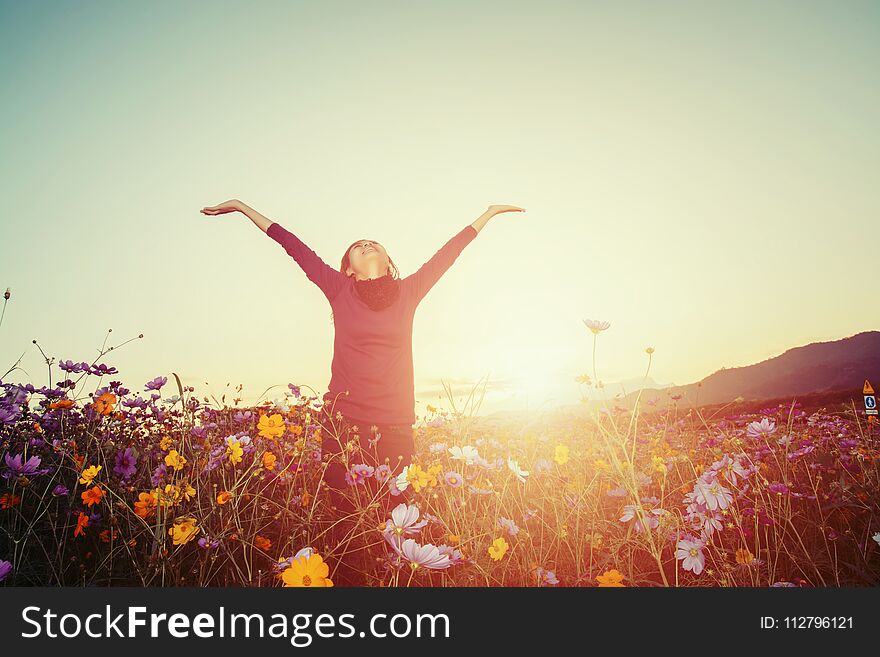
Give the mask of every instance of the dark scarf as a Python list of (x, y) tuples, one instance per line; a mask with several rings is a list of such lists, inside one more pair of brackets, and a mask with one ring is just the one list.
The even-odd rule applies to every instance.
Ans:
[(391, 305), (399, 296), (400, 291), (399, 280), (392, 277), (390, 273), (376, 279), (366, 280), (360, 280), (355, 278), (354, 283), (355, 289), (362, 300), (373, 310), (381, 310)]

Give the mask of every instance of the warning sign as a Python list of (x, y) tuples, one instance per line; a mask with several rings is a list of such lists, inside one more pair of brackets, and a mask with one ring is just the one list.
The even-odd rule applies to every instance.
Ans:
[(878, 412), (876, 399), (873, 388), (868, 380), (865, 380), (863, 391), (865, 410), (866, 416), (877, 416)]

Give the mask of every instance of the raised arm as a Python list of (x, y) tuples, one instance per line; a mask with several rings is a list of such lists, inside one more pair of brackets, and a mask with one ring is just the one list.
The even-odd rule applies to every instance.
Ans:
[(295, 235), (276, 222), (269, 219), (237, 199), (216, 206), (204, 208), (202, 212), (210, 215), (221, 214), (238, 211), (246, 215), (262, 230), (271, 238), (280, 244), (302, 269), (308, 278), (320, 288), (330, 302), (347, 282), (346, 276), (341, 272), (330, 267), (311, 249)]
[(402, 285), (409, 286), (415, 304), (418, 304), (421, 300), (451, 266), (461, 252), (478, 234), (478, 230), (472, 225), (467, 225), (448, 241), (426, 262), (415, 272), (402, 281)]
[(404, 279), (403, 283), (409, 286), (413, 295), (417, 305), (421, 300), (451, 266), (463, 250), (476, 236), (491, 218), (498, 214), (506, 212), (525, 212), (524, 208), (508, 205), (490, 205), (486, 211), (471, 224), (465, 227), (454, 236), (424, 264), (414, 273)]

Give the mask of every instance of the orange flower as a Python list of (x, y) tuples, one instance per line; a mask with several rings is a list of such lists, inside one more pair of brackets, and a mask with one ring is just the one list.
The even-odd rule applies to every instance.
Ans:
[(258, 548), (265, 551), (270, 549), (272, 545), (271, 540), (265, 537), (256, 534), (254, 541), (254, 545)]
[[(105, 528), (99, 535), (99, 537), (102, 542), (109, 543), (111, 539), (110, 530)], [(113, 530), (112, 535), (112, 539), (116, 539), (118, 536), (118, 532), (115, 530)]]
[(279, 412), (271, 415), (264, 414), (260, 416), (258, 424), (259, 435), (266, 438), (274, 438), (281, 437), (284, 433), (286, 429), (283, 417)]
[(135, 514), (144, 519), (146, 519), (154, 514), (157, 504), (157, 500), (152, 492), (143, 492), (139, 494), (139, 499), (134, 505)]
[(219, 492), (216, 499), (218, 504), (223, 505), (230, 501), (233, 495), (229, 492), (224, 490), (224, 491)]
[(116, 395), (110, 392), (105, 392), (93, 402), (93, 406), (96, 412), (102, 415), (108, 415), (112, 412), (117, 400)]
[(54, 402), (50, 403), (49, 408), (51, 409), (55, 409), (59, 408), (64, 409), (68, 409), (74, 406), (74, 400), (65, 399)]
[(9, 493), (5, 493), (7, 494), (0, 495), (0, 508), (5, 509), (10, 508), (20, 503), (21, 497), (17, 495)]
[(74, 537), (84, 535), (84, 528), (88, 526), (89, 518), (84, 512), (80, 512), (78, 518), (76, 527), (74, 531)]
[(268, 470), (273, 470), (275, 466), (277, 458), (272, 452), (265, 452), (263, 455), (263, 467)]
[(96, 485), (81, 493), (81, 497), (84, 503), (89, 507), (94, 505), (100, 503), (104, 493), (100, 487)]
[(614, 568), (597, 577), (596, 579), (598, 583), (599, 587), (624, 587), (626, 586), (622, 583), (624, 578), (622, 574)]

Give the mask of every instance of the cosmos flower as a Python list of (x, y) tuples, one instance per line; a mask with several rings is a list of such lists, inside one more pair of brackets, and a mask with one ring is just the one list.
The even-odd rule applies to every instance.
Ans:
[(502, 516), (497, 519), (497, 525), (507, 530), (511, 536), (516, 536), (520, 530), (514, 521), (508, 518)]
[(428, 524), (428, 520), (419, 520), (420, 511), (416, 505), (401, 503), (394, 508), (391, 512), (391, 518), (386, 523), (385, 529), (383, 531), (387, 538), (390, 536), (396, 536), (413, 535), (419, 533), (422, 528)]
[(374, 471), (373, 467), (363, 463), (355, 465), (345, 473), (345, 481), (351, 486), (360, 484), (361, 485), (365, 485), (367, 479), (373, 475)]
[(461, 475), (457, 472), (453, 471), (447, 471), (444, 476), (444, 482), (451, 487), (456, 488), (460, 488), (463, 484), (463, 479)]
[(424, 567), (430, 569), (445, 569), (452, 565), (452, 562), (449, 555), (441, 553), (438, 547), (432, 544), (427, 544), (421, 545), (411, 538), (404, 540), (399, 550), (399, 554), (404, 558), (409, 561), (412, 568)]
[(0, 560), (0, 582), (4, 581), (12, 571), (12, 562), (5, 560)]
[(596, 579), (599, 587), (626, 587), (623, 583), (624, 577), (617, 569), (611, 569), (600, 575)]
[(535, 569), (535, 573), (539, 586), (552, 586), (560, 583), (554, 571), (545, 569), (539, 566)]
[(168, 534), (172, 536), (173, 545), (184, 545), (190, 541), (200, 532), (200, 528), (196, 523), (196, 519), (190, 517), (180, 518), (175, 520), (173, 526), (168, 530)]
[(554, 459), (558, 465), (564, 465), (569, 459), (569, 449), (565, 444), (560, 444), (555, 447), (554, 455)]
[(712, 510), (728, 508), (733, 499), (731, 492), (717, 481), (713, 476), (712, 480), (707, 482), (705, 479), (701, 478), (696, 481), (694, 488), (694, 500)]
[(491, 546), (488, 547), (488, 551), (489, 555), (493, 560), (498, 561), (502, 559), (506, 553), (509, 547), (509, 545), (503, 537), (499, 537), (494, 540)]
[(292, 560), (290, 566), (281, 573), (284, 587), (332, 587), (333, 583), (329, 576), (329, 567), (318, 553), (313, 553), (308, 556), (302, 556)]
[(768, 437), (776, 431), (776, 427), (775, 422), (764, 417), (760, 422), (751, 422), (747, 427), (747, 434), (749, 438), (757, 438)]
[(48, 470), (41, 470), (39, 467), (41, 463), (41, 458), (37, 455), (29, 457), (26, 461), (23, 461), (23, 454), (19, 454), (13, 457), (8, 452), (4, 458), (6, 468), (1, 475), (6, 479), (26, 477), (29, 477), (44, 473)]
[(134, 448), (129, 447), (124, 450), (117, 453), (114, 468), (114, 472), (126, 480), (135, 474), (137, 469), (137, 456)]
[(520, 469), (518, 462), (509, 456), (507, 462), (509, 469), (513, 472), (516, 477), (521, 483), (525, 483), (526, 479), (530, 472)]
[(610, 326), (610, 322), (602, 320), (598, 320), (584, 319), (583, 322), (587, 328), (589, 328), (594, 334), (598, 335), (602, 331), (607, 330)]
[(259, 435), (266, 438), (280, 438), (284, 433), (286, 429), (283, 415), (279, 413), (275, 413), (270, 416), (266, 414), (261, 415), (257, 427)]
[(695, 575), (699, 575), (703, 570), (705, 562), (705, 557), (701, 549), (705, 546), (703, 541), (695, 537), (685, 538), (678, 541), (675, 555), (677, 559), (682, 560), (682, 567), (686, 570), (692, 571)]
[(465, 462), (465, 465), (472, 465), (480, 459), (480, 457), (476, 448), (472, 446), (462, 446), (464, 447), (454, 446), (448, 449), (451, 460), (461, 460)]

